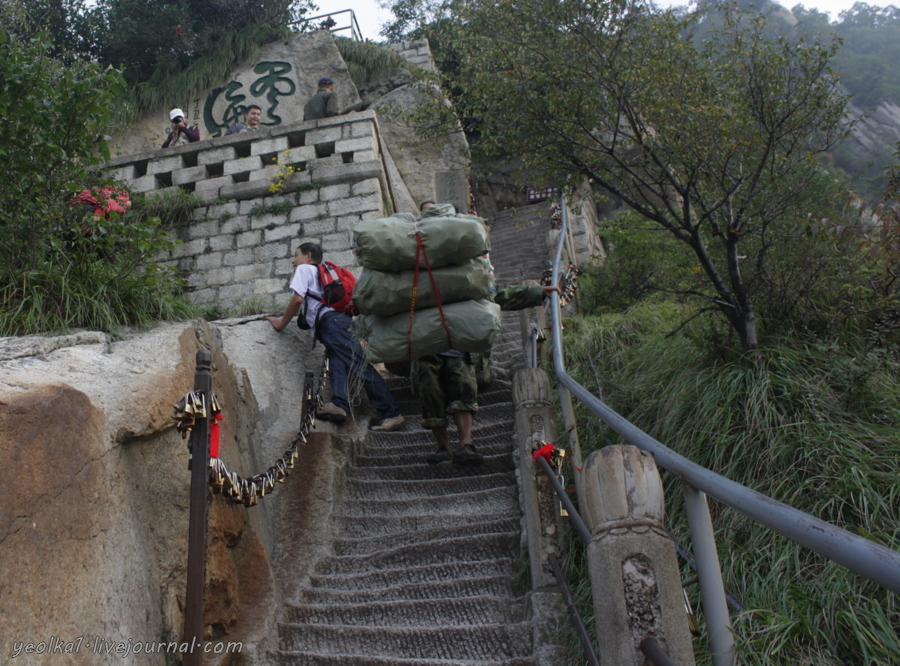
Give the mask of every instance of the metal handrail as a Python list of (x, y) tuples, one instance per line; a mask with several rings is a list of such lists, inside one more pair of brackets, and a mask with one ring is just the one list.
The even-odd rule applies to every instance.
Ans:
[[(631, 444), (652, 455), (658, 464), (698, 490), (739, 511), (792, 540), (830, 559), (900, 595), (900, 553), (779, 502), (703, 467), (674, 452), (627, 420), (597, 398), (565, 372), (562, 350), (561, 319), (558, 294), (552, 293), (551, 301), (554, 370), (558, 382), (575, 396), (607, 425)], [(562, 221), (553, 265), (552, 284), (558, 281), (562, 246), (568, 222), (564, 194), (562, 200)]]
[(340, 11), (331, 12), (297, 20), (290, 23), (290, 25), (296, 25), (310, 23), (318, 19), (322, 19), (349, 12), (350, 16), (350, 24), (346, 26), (336, 27), (329, 27), (330, 32), (338, 32), (349, 29), (351, 32), (351, 38), (355, 41), (364, 41), (362, 34), (355, 16), (355, 12), (351, 9), (338, 10)]
[[(900, 553), (786, 505), (703, 467), (674, 452), (617, 413), (566, 373), (562, 350), (562, 332), (559, 295), (552, 293), (550, 310), (553, 318), (553, 368), (559, 385), (576, 397), (602, 421), (629, 443), (652, 455), (659, 466), (680, 478), (685, 483), (685, 497), (694, 541), (704, 606), (708, 619), (711, 614), (707, 604), (713, 601), (725, 608), (721, 579), (706, 499), (706, 494), (752, 518), (765, 526), (900, 595)], [(562, 253), (568, 222), (565, 195), (561, 196), (562, 217), (553, 264), (552, 284), (558, 284)], [(730, 648), (726, 645), (720, 650), (713, 645), (713, 653), (729, 652), (722, 663), (731, 663)], [(709, 595), (710, 588), (720, 588), (716, 595)]]

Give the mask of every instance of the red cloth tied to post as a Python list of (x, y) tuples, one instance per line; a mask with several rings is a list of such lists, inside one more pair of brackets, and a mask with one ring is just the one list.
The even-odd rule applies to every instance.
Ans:
[(424, 257), (426, 267), (430, 280), (443, 327), (447, 335), (449, 349), (453, 349), (452, 340), (435, 279), (433, 274), (425, 245), (420, 232), (418, 230), (415, 232), (417, 245), (411, 296), (411, 306), (408, 330), (408, 357), (413, 358), (412, 347), (412, 330), (414, 318), (418, 282), (420, 270), (420, 257)]
[(223, 414), (220, 412), (215, 414), (210, 426), (210, 458), (218, 458), (220, 441), (220, 423), (223, 419)]
[(533, 453), (533, 463), (536, 463), (538, 458), (541, 457), (545, 458), (547, 462), (551, 462), (552, 456), (556, 448), (552, 443), (544, 443), (546, 444)]

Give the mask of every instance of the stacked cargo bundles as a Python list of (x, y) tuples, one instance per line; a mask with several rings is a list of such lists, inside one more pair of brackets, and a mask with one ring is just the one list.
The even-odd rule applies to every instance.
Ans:
[[(354, 289), (354, 300), (362, 314), (354, 321), (354, 334), (368, 342), (368, 355), (371, 362), (393, 363), (412, 357), (434, 354), (453, 349), (466, 352), (489, 351), (500, 325), (500, 308), (490, 301), (494, 289), (493, 270), (484, 255), (490, 248), (488, 230), (483, 218), (456, 213), (448, 203), (430, 208), (418, 219), (406, 213), (361, 223), (353, 229), (357, 255), (364, 270)], [(414, 314), (410, 328), (410, 313), (413, 309), (414, 284), (416, 284)], [(441, 308), (438, 308), (432, 280), (440, 298)], [(427, 258), (418, 247), (417, 231)], [(418, 277), (416, 281), (417, 251), (418, 255)]]

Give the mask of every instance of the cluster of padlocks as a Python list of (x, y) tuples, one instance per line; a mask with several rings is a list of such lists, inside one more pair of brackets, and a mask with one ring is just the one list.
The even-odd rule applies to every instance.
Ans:
[[(563, 285), (561, 286), (560, 303), (560, 307), (564, 307), (574, 298), (577, 285), (578, 268), (570, 264), (563, 279)], [(552, 274), (552, 269), (548, 268), (542, 274), (540, 280), (540, 284), (544, 286), (551, 286)]]
[[(224, 461), (219, 456), (211, 456), (209, 463), (210, 472), (209, 481), (212, 490), (232, 501), (242, 503), (246, 506), (254, 506), (259, 499), (274, 491), (277, 483), (282, 483), (298, 458), (298, 445), (306, 442), (310, 431), (315, 425), (315, 412), (322, 403), (322, 395), (328, 371), (327, 357), (323, 362), (317, 386), (307, 385), (303, 400), (304, 408), (299, 431), (287, 450), (267, 470), (249, 477), (240, 477), (237, 473), (229, 471)], [(210, 407), (207, 411), (202, 392), (191, 391), (175, 405), (172, 418), (178, 421), (177, 428), (185, 439), (192, 430), (197, 419), (209, 417), (213, 423), (221, 409), (214, 393), (210, 393)]]

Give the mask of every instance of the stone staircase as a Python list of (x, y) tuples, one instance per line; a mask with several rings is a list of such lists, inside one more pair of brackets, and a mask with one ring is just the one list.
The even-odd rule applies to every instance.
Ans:
[[(279, 630), (278, 650), (270, 655), (276, 663), (320, 666), (433, 666), (439, 664), (516, 666), (562, 664), (555, 646), (547, 645), (549, 632), (542, 619), (536, 620), (529, 594), (516, 580), (527, 581), (522, 554), (521, 514), (515, 464), (514, 410), (511, 401), (511, 373), (524, 363), (518, 312), (505, 313), (493, 353), (496, 379), (480, 391), (474, 431), (474, 446), (486, 457), (482, 467), (463, 467), (447, 463), (428, 465), (424, 457), (436, 448), (431, 432), (421, 427), (420, 405), (406, 379), (389, 379), (389, 386), (408, 422), (394, 433), (368, 433), (365, 448), (351, 463), (343, 495), (332, 515), (333, 539), (329, 551), (314, 565), (312, 574), (288, 603)], [(522, 261), (517, 252), (501, 264)], [(451, 424), (451, 442), (457, 441)]]
[[(474, 433), (475, 446), (485, 457), (484, 465), (472, 469), (447, 463), (428, 465), (424, 457), (435, 448), (430, 430), (422, 429), (419, 402), (411, 395), (408, 379), (389, 379), (391, 389), (408, 421), (401, 430), (393, 433), (369, 433), (365, 450), (352, 464), (344, 496), (333, 516), (334, 538), (330, 553), (317, 563), (308, 583), (288, 605), (285, 620), (279, 627), (278, 663), (319, 665), (395, 665), (460, 664), (536, 665), (534, 634), (526, 596), (515, 585), (521, 566), (521, 518), (513, 453), (515, 447), (509, 371), (500, 366), (497, 379), (481, 392)], [(516, 313), (505, 314), (498, 347), (503, 362), (513, 363), (519, 324)]]

